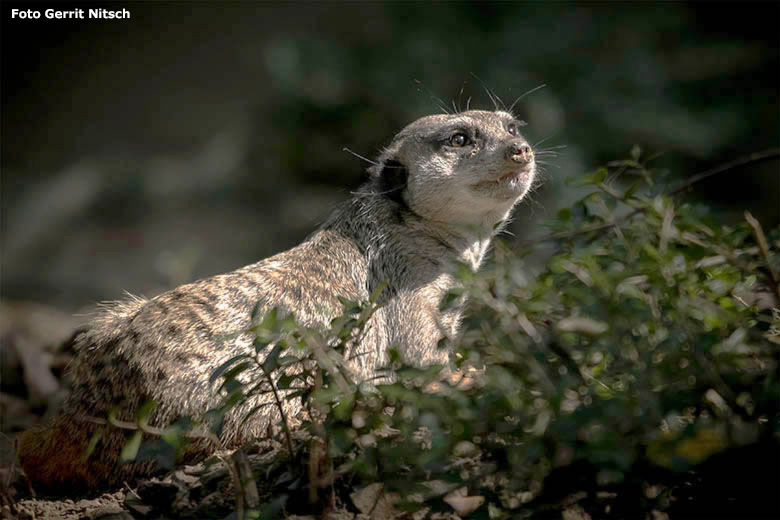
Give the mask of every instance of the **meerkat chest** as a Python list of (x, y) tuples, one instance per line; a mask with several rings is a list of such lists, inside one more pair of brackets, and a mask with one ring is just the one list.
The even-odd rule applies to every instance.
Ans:
[(450, 291), (460, 285), (451, 273), (440, 273), (428, 283), (420, 286), (414, 293), (410, 304), (420, 310), (429, 319), (430, 326), (439, 331), (441, 336), (452, 337), (456, 336), (466, 296), (458, 296), (453, 299), (449, 296)]

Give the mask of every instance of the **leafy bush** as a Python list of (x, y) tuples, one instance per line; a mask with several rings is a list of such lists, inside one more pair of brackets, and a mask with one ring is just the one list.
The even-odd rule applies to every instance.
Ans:
[[(668, 509), (681, 500), (695, 470), (712, 457), (745, 446), (777, 445), (780, 337), (778, 229), (765, 236), (759, 224), (746, 213), (746, 224), (722, 226), (704, 208), (663, 194), (664, 186), (635, 149), (630, 159), (618, 161), (576, 182), (593, 190), (549, 224), (552, 234), (521, 249), (497, 242), (493, 262), (477, 274), (462, 265), (457, 276), (463, 285), (441, 304), (447, 306), (465, 292), (471, 297), (460, 339), (441, 346), (455, 351), (452, 374), (442, 380), (441, 367), (411, 367), (393, 350), (387, 378), (357, 384), (343, 360), (377, 306), (379, 290), (366, 302), (344, 301), (344, 312), (326, 332), (300, 328), (292, 317), (271, 312), (255, 326), (257, 356), (251, 353), (226, 363), (213, 377), (224, 377), (227, 410), (250, 392), (273, 392), (276, 406), (284, 399), (300, 399), (308, 411), (302, 425), (311, 440), (302, 452), (294, 445), (284, 416), (282, 434), (292, 457), (304, 457), (303, 464), (292, 465), (286, 483), (299, 477), (313, 507), (327, 508), (356, 490), (377, 490), (367, 514), (385, 497), (397, 510), (432, 516), (454, 510), (482, 518), (529, 518), (575, 503), (599, 517), (636, 517)], [(553, 251), (538, 274), (530, 278), (524, 259), (544, 241)], [(261, 365), (265, 380), (241, 383), (238, 376), (253, 363)], [(275, 495), (280, 495), (297, 492), (289, 486)]]

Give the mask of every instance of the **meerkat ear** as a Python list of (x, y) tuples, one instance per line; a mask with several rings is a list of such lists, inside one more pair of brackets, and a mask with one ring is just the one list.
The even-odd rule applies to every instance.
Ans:
[(406, 205), (402, 195), (408, 181), (408, 169), (401, 163), (394, 159), (385, 160), (379, 173), (379, 192), (396, 202), (404, 206)]

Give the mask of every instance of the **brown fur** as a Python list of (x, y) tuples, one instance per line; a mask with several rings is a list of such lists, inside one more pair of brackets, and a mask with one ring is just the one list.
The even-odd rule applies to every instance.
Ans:
[[(133, 420), (134, 409), (151, 398), (159, 404), (149, 423), (162, 427), (180, 416), (198, 417), (220, 402), (209, 376), (224, 361), (250, 347), (253, 337), (245, 332), (253, 308), (258, 301), (264, 311), (276, 306), (292, 311), (303, 325), (325, 325), (342, 310), (338, 298), (365, 299), (378, 284), (388, 281), (382, 308), (372, 317), (365, 340), (351, 354), (357, 376), (369, 379), (386, 360), (388, 347), (396, 345), (407, 360), (418, 365), (448, 362), (448, 352), (436, 349), (440, 338), (457, 334), (461, 309), (439, 311), (441, 299), (454, 284), (454, 264), (461, 262), (478, 269), (496, 229), (528, 190), (534, 177), (534, 160), (518, 153), (525, 140), (506, 129), (513, 117), (505, 112), (470, 111), (461, 114), (423, 117), (400, 132), (370, 170), (371, 179), (314, 234), (297, 247), (241, 269), (173, 289), (150, 300), (134, 299), (108, 306), (78, 340), (77, 355), (72, 367), (73, 392), (52, 423), (25, 432), (20, 438), (20, 454), (25, 470), (38, 488), (56, 490), (62, 486), (91, 488), (120, 483), (133, 475), (154, 470), (153, 463), (118, 465), (117, 458), (129, 432), (95, 424), (86, 418), (105, 418), (112, 407), (119, 404), (120, 419)], [(257, 404), (271, 398), (265, 395), (235, 407), (225, 421), (221, 442), (230, 447), (262, 435), (279, 414), (274, 407), (266, 407), (239, 430), (239, 421)], [(85, 461), (83, 456), (91, 436), (100, 428), (104, 434), (94, 453)], [(464, 132), (471, 139), (468, 146), (452, 146), (451, 135)], [(294, 418), (300, 405), (287, 401), (287, 415)], [(191, 449), (191, 456), (202, 455), (208, 448), (201, 444)]]

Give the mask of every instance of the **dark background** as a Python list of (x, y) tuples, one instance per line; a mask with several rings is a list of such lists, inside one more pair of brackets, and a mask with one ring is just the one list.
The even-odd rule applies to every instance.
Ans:
[[(652, 164), (683, 177), (750, 153), (778, 146), (780, 141), (778, 3), (498, 3), (99, 3), (97, 7), (131, 10), (131, 20), (10, 20), (11, 8), (67, 9), (66, 3), (2, 3), (2, 299), (48, 303), (71, 313), (95, 301), (120, 298), (123, 290), (152, 296), (177, 284), (243, 266), (298, 243), (359, 183), (365, 165), (342, 147), (372, 158), (405, 123), (440, 110), (432, 96), (481, 108), (493, 108), (480, 80), (507, 103), (541, 84), (548, 85), (519, 101), (514, 111), (529, 123), (524, 133), (532, 144), (546, 138), (541, 147), (567, 145), (544, 171), (545, 185), (519, 209), (512, 230), (521, 239), (545, 232), (539, 222), (581, 195), (562, 180), (587, 173), (607, 161), (627, 157), (634, 143), (651, 153), (666, 152)], [(728, 172), (697, 187), (691, 195), (711, 204), (718, 218), (734, 223), (748, 208), (769, 228), (780, 222), (780, 188), (777, 161)]]

